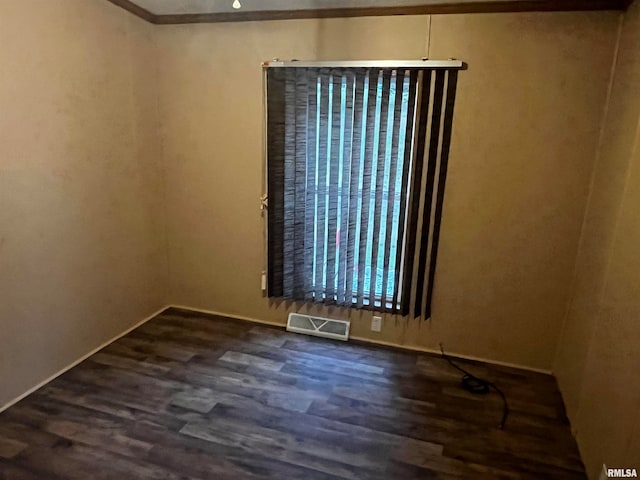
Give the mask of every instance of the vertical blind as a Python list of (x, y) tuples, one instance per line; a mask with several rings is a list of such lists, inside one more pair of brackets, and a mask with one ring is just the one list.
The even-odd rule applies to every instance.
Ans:
[(272, 297), (353, 307), (417, 316), (429, 316), (432, 295), (455, 96), (457, 73), (456, 69), (344, 68), (281, 67), (267, 70), (268, 295)]

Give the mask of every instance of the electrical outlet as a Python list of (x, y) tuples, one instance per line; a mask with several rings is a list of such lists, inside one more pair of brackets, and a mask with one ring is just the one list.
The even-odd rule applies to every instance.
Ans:
[(378, 316), (374, 316), (372, 317), (371, 326), (371, 330), (376, 332), (380, 332), (382, 327), (382, 317)]

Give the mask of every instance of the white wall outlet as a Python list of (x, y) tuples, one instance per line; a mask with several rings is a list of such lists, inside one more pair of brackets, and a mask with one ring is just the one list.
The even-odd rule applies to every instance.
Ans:
[(382, 317), (378, 316), (373, 316), (371, 322), (371, 330), (376, 332), (380, 332), (382, 327)]

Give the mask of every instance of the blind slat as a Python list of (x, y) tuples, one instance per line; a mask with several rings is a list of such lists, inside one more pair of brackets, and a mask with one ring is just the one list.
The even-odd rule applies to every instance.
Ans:
[[(441, 127), (442, 105), (444, 89), (444, 71), (437, 71), (435, 76), (434, 93), (432, 105), (431, 126), (428, 140), (427, 159), (427, 169), (426, 182), (424, 187), (424, 191), (429, 192), (433, 192), (436, 171), (438, 167), (438, 156)], [(425, 195), (422, 219), (422, 231), (420, 235), (417, 278), (416, 285), (416, 298), (414, 308), (414, 312), (415, 316), (421, 316), (423, 310), (424, 288), (428, 246), (430, 242), (431, 216), (433, 204), (433, 195)]]
[(423, 71), (419, 80), (420, 92), (416, 146), (412, 160), (412, 170), (410, 174), (411, 185), (410, 190), (408, 226), (405, 242), (405, 248), (403, 278), (403, 288), (401, 313), (405, 315), (409, 314), (411, 292), (410, 288), (413, 276), (414, 254), (416, 243), (417, 226), (421, 191), (421, 187), (424, 159), (426, 131), (428, 119), (431, 79), (432, 71)]
[(336, 303), (337, 260), (336, 256), (337, 250), (337, 238), (339, 215), (338, 207), (339, 201), (339, 187), (338, 182), (341, 166), (340, 162), (341, 158), (340, 144), (342, 115), (341, 110), (342, 104), (341, 99), (342, 77), (341, 72), (333, 70), (330, 77), (331, 87), (331, 94), (330, 125), (328, 130), (327, 147), (328, 183), (327, 187), (328, 193), (328, 212), (326, 220), (327, 226), (327, 274), (325, 288), (325, 303), (332, 304)]
[(342, 166), (340, 184), (340, 203), (339, 207), (340, 219), (338, 240), (339, 250), (338, 267), (337, 304), (345, 304), (346, 296), (347, 289), (346, 280), (348, 267), (347, 263), (348, 253), (350, 198), (350, 176), (352, 157), (354, 121), (354, 76), (348, 72), (344, 78), (344, 84), (341, 102), (343, 107), (342, 116), (341, 160)]
[(376, 100), (378, 79), (378, 73), (369, 71), (368, 76), (368, 81), (365, 87), (367, 96), (366, 113), (366, 129), (363, 133), (364, 139), (364, 163), (362, 177), (361, 209), (360, 218), (360, 235), (358, 249), (358, 283), (357, 281), (356, 305), (360, 308), (364, 306), (365, 279), (367, 252), (370, 231), (369, 226), (370, 204), (370, 194), (372, 182), (372, 175), (373, 163), (370, 159), (374, 159), (374, 133), (376, 126), (376, 112), (377, 104)]
[(283, 235), (283, 294), (284, 298), (293, 298), (294, 272), (295, 219), (295, 190), (296, 178), (295, 174), (296, 160), (296, 92), (296, 72), (286, 72), (285, 85), (285, 96), (294, 100), (285, 104), (285, 147), (284, 152), (285, 156), (284, 177), (284, 218), (294, 218), (293, 222), (285, 221), (283, 226), (284, 230)]
[(306, 72), (308, 89), (307, 106), (307, 118), (301, 125), (306, 131), (306, 151), (305, 174), (306, 179), (305, 202), (304, 274), (304, 300), (313, 300), (315, 280), (314, 270), (315, 260), (315, 238), (316, 206), (315, 185), (317, 181), (317, 164), (318, 160), (316, 152), (317, 144), (317, 104), (318, 100), (317, 95), (318, 69), (308, 69)]
[[(291, 298), (300, 298), (305, 296), (305, 224), (306, 212), (305, 208), (306, 200), (305, 196), (306, 188), (306, 128), (308, 93), (308, 86), (306, 72), (296, 70), (294, 79), (295, 97), (295, 121), (293, 127), (295, 138), (294, 148), (295, 152), (292, 169), (293, 173), (293, 212), (294, 218), (293, 225), (292, 268), (293, 272), (291, 290)], [(285, 250), (285, 258), (288, 251)]]
[(315, 297), (316, 301), (324, 301), (326, 274), (326, 219), (327, 215), (326, 186), (328, 169), (327, 160), (327, 148), (326, 139), (328, 134), (329, 110), (329, 72), (325, 69), (321, 69), (319, 77), (320, 81), (320, 92), (318, 102), (318, 139), (317, 154), (318, 158), (317, 169), (317, 176), (318, 180), (315, 187), (317, 199), (316, 200), (317, 207), (316, 214), (316, 241), (315, 282)]
[[(398, 241), (395, 260), (393, 304), (394, 308), (398, 307), (401, 291), (409, 292), (410, 290), (406, 284), (401, 284), (401, 274), (403, 266), (403, 253), (406, 244), (405, 231), (405, 225), (407, 209), (407, 201), (410, 178), (411, 161), (413, 153), (415, 115), (416, 111), (415, 106), (416, 102), (418, 73), (417, 71), (410, 71), (409, 82), (406, 88), (408, 89), (408, 98), (406, 120), (407, 124), (404, 133), (404, 144), (401, 189), (401, 200), (398, 224), (399, 226), (397, 239)], [(400, 313), (406, 314), (400, 306)]]
[(285, 80), (286, 70), (270, 72), (267, 78), (268, 97), (267, 102), (269, 135), (268, 136), (268, 166), (267, 179), (269, 195), (268, 238), (268, 296), (283, 297), (283, 244), (284, 222), (284, 181), (285, 115)]
[(453, 70), (447, 72), (447, 82), (445, 107), (439, 175), (436, 198), (436, 208), (434, 218), (434, 225), (432, 235), (432, 240), (431, 259), (429, 265), (429, 274), (427, 283), (426, 304), (425, 317), (431, 316), (431, 307), (434, 284), (435, 272), (441, 225), (444, 200), (444, 196), (452, 131), (453, 117), (457, 83), (457, 71)]
[(402, 137), (401, 129), (402, 125), (403, 98), (405, 73), (404, 71), (398, 71), (394, 80), (394, 88), (393, 111), (389, 111), (394, 115), (391, 123), (391, 141), (389, 157), (390, 161), (390, 169), (387, 183), (388, 195), (385, 214), (382, 219), (382, 223), (387, 226), (384, 240), (383, 275), (381, 297), (381, 306), (385, 307), (387, 303), (387, 291), (389, 287), (390, 278), (394, 274), (390, 269), (391, 250), (395, 245), (397, 249), (397, 241), (392, 243), (393, 234), (397, 231), (397, 225), (394, 225), (394, 219), (399, 217), (395, 215), (396, 197), (397, 172), (402, 169), (401, 158), (398, 154), (398, 147)]
[[(366, 70), (355, 70), (354, 104), (354, 124), (353, 133), (349, 190), (349, 201), (347, 251), (347, 266), (345, 283), (350, 292), (354, 289), (354, 281), (357, 281), (355, 264), (358, 260), (358, 250), (360, 231), (360, 225), (361, 197), (359, 193), (363, 169), (364, 151), (362, 147), (363, 133), (366, 127), (366, 104), (367, 94), (365, 88)], [(344, 299), (350, 305), (353, 294), (349, 294), (349, 298)]]
[[(388, 93), (379, 95), (379, 103), (377, 127), (378, 142), (377, 143), (377, 151), (374, 158), (375, 184), (375, 189), (373, 193), (374, 202), (371, 214), (373, 220), (372, 245), (370, 263), (371, 267), (370, 280), (370, 289), (369, 294), (370, 306), (375, 306), (375, 302), (378, 295), (378, 291), (377, 287), (378, 281), (379, 252), (382, 240), (381, 235), (383, 204), (384, 184), (390, 158), (387, 157), (387, 139), (390, 103)], [(382, 88), (381, 92), (389, 92), (390, 88), (392, 71), (384, 71), (382, 75)]]

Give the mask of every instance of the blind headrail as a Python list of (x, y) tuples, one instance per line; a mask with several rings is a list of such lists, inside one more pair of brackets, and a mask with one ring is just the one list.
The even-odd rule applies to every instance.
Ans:
[(462, 61), (454, 59), (444, 60), (430, 60), (426, 59), (420, 60), (378, 60), (356, 61), (300, 61), (296, 60), (286, 61), (275, 60), (265, 61), (261, 64), (263, 68), (293, 67), (320, 68), (374, 68), (397, 69), (462, 69), (466, 68), (466, 64)]

